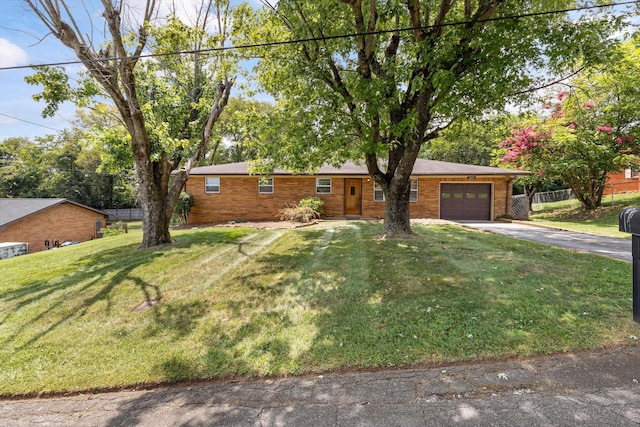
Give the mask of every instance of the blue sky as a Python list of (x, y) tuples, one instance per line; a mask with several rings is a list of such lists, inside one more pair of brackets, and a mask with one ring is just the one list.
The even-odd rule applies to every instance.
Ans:
[[(77, 60), (73, 52), (51, 36), (43, 38), (47, 33), (46, 29), (21, 0), (1, 0), (2, 9), (0, 17), (0, 68)], [(18, 69), (16, 70), (0, 70), (0, 141), (10, 137), (27, 137), (31, 138), (51, 134), (68, 127), (75, 116), (75, 106), (69, 103), (63, 104), (56, 116), (52, 118), (42, 118), (41, 113), (43, 106), (31, 98), (42, 89), (37, 86), (30, 86), (24, 81), (24, 77), (33, 73), (32, 69)], [(79, 17), (88, 21), (87, 16), (98, 12), (90, 5), (96, 1), (88, 0), (88, 13), (82, 12)], [(66, 0), (74, 10), (81, 10), (84, 0)], [(124, 0), (132, 4), (144, 4), (144, 0)], [(259, 7), (259, 0), (250, 0), (251, 5)], [(181, 0), (185, 3), (191, 0)], [(80, 66), (73, 66), (76, 70)]]
[[(35, 137), (53, 133), (68, 127), (75, 116), (75, 106), (69, 103), (63, 104), (55, 117), (45, 119), (40, 116), (44, 106), (34, 101), (31, 96), (40, 91), (40, 87), (27, 85), (23, 77), (33, 73), (31, 69), (1, 70), (3, 68), (33, 64), (72, 61), (77, 60), (73, 52), (64, 46), (52, 36), (44, 37), (47, 33), (46, 29), (21, 0), (1, 0), (0, 4), (4, 7), (0, 16), (0, 141), (9, 137)], [(88, 24), (88, 17), (99, 15), (98, 8), (92, 6), (98, 0), (66, 0), (74, 11), (81, 11), (77, 14), (80, 26)], [(138, 6), (144, 4), (144, 0), (124, 0), (127, 4)], [(247, 0), (255, 7), (260, 7), (260, 0)], [(197, 0), (179, 0), (179, 3), (185, 5)], [(70, 69), (80, 69), (80, 65), (73, 65)], [(168, 0), (159, 0), (161, 4), (166, 4)], [(89, 5), (84, 13), (84, 3)], [(271, 0), (271, 4), (276, 4), (278, 0)]]
[[(76, 59), (71, 52), (50, 36), (39, 43), (39, 38), (46, 34), (45, 29), (35, 17), (27, 11), (26, 6), (17, 0), (4, 1), (4, 9), (0, 18), (0, 68)], [(75, 108), (71, 105), (65, 105), (57, 118), (43, 119), (40, 114), (42, 107), (30, 98), (39, 88), (25, 84), (24, 77), (32, 73), (31, 69), (20, 69), (18, 70), (0, 70), (0, 140), (15, 136), (34, 137), (56, 132), (54, 129), (63, 129), (74, 116)]]

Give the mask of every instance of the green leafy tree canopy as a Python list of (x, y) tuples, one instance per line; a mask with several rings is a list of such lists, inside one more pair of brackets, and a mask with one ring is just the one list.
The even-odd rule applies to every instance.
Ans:
[(319, 0), (311, 2), (280, 0), (275, 4), (262, 0), (269, 7), (255, 19), (260, 25), (248, 25), (246, 37), (250, 41), (308, 40), (302, 43), (281, 44), (256, 53), (262, 56), (256, 75), (263, 89), (274, 96), (277, 102), (274, 115), (266, 122), (264, 143), (258, 153), (268, 160), (261, 165), (263, 171), (280, 165), (294, 171), (312, 171), (325, 162), (340, 163), (347, 159), (365, 162), (370, 175), (381, 188), (385, 196), (383, 236), (404, 236), (412, 234), (409, 221), (410, 176), (416, 159), (425, 143), (434, 139), (457, 119), (477, 117), (488, 111), (500, 109), (518, 93), (529, 90), (546, 77), (569, 71), (574, 67), (604, 60), (610, 41), (607, 37), (614, 23), (604, 18), (575, 19), (567, 14), (537, 14), (576, 5), (576, 1), (434, 0), (387, 1), (379, 0)]

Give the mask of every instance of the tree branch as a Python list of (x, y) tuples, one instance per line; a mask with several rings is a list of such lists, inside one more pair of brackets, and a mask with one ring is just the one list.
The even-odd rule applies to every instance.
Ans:
[(583, 66), (566, 76), (558, 78), (558, 79), (536, 87), (530, 88), (520, 91), (504, 95), (508, 97), (521, 95), (538, 91), (552, 86), (558, 84), (560, 84), (566, 80), (570, 79), (575, 76), (582, 72), (586, 68)]

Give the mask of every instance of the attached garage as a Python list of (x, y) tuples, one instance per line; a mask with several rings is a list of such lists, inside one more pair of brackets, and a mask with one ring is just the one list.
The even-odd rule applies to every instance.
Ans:
[(440, 194), (440, 218), (450, 220), (490, 220), (492, 217), (491, 213), (492, 199), (491, 190), (493, 186), (489, 183), (442, 183)]
[[(294, 174), (282, 169), (276, 169), (269, 179), (268, 191), (263, 191), (259, 176), (250, 175), (250, 163), (239, 163), (205, 166), (192, 169), (185, 190), (194, 195), (195, 203), (190, 215), (190, 224), (248, 220), (273, 220), (283, 207), (297, 204), (303, 197), (316, 196), (324, 201), (324, 218), (383, 218), (385, 213), (385, 198), (382, 188), (373, 180), (364, 164), (349, 161), (338, 168), (327, 164), (308, 174)], [(439, 218), (453, 220), (475, 220), (490, 221), (502, 215), (511, 215), (512, 193), (512, 182), (515, 177), (530, 174), (524, 171), (474, 165), (469, 165), (423, 159), (416, 159), (410, 178), (409, 209), (411, 218)]]

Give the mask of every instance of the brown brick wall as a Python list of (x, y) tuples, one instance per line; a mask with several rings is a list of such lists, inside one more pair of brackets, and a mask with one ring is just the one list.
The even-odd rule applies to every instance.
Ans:
[[(230, 177), (220, 176), (220, 194), (205, 194), (203, 176), (191, 176), (187, 182), (186, 191), (195, 195), (195, 204), (191, 210), (190, 223), (225, 222), (231, 220), (274, 220), (278, 218), (277, 213), (286, 205), (293, 206), (301, 199), (308, 196), (317, 196), (325, 201), (324, 217), (344, 217), (344, 177), (332, 177), (332, 193), (328, 195), (317, 195), (315, 191), (316, 177), (274, 177), (274, 194), (258, 194), (258, 177)], [(506, 202), (506, 196), (510, 197), (511, 184), (505, 177), (469, 179), (463, 178), (419, 178), (418, 187), (418, 202), (410, 204), (411, 216), (417, 218), (439, 218), (440, 182), (493, 182), (493, 194), (494, 198), (493, 217), (510, 212), (511, 204)], [(373, 182), (369, 176), (362, 176), (362, 211), (362, 217), (367, 218), (384, 218), (384, 203), (374, 201)]]
[(612, 192), (612, 188), (614, 194), (622, 193), (635, 192), (640, 191), (640, 177), (634, 177), (626, 178), (626, 174), (625, 171), (620, 171), (622, 172), (608, 174), (606, 184), (603, 195), (610, 195)]
[(55, 238), (61, 243), (67, 240), (74, 241), (86, 241), (96, 238), (96, 220), (100, 220), (105, 227), (105, 217), (97, 212), (68, 203), (62, 203), (12, 223), (0, 230), (0, 242), (29, 242), (29, 253), (46, 250), (44, 242), (48, 238), (52, 243)]
[(189, 177), (186, 186), (186, 191), (195, 195), (195, 202), (188, 220), (192, 223), (215, 222), (223, 222), (231, 220), (278, 220), (278, 213), (283, 207), (296, 205), (303, 197), (316, 196), (325, 201), (324, 210), (324, 215), (328, 217), (343, 217), (343, 206), (344, 180), (332, 178), (332, 194), (316, 194), (316, 177), (274, 177), (274, 194), (258, 194), (258, 177), (220, 177), (220, 192), (216, 194), (205, 193), (205, 177), (199, 176)]

